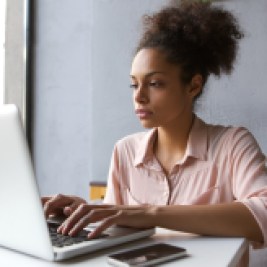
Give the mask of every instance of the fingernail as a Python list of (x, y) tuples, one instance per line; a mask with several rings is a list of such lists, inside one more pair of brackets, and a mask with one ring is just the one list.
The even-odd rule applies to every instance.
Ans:
[(63, 229), (63, 233), (66, 234), (68, 234), (67, 227), (64, 227)]
[(64, 214), (66, 215), (70, 215), (71, 211), (70, 208), (66, 207), (64, 210)]
[(69, 233), (70, 236), (74, 236), (74, 232), (75, 233), (72, 229)]
[(94, 235), (92, 231), (91, 233), (89, 233), (87, 237), (89, 238), (89, 239), (94, 237)]

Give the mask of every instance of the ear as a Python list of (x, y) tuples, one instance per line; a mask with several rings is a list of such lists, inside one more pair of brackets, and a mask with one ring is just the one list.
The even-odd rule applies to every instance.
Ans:
[(192, 98), (194, 98), (201, 93), (203, 85), (203, 79), (202, 75), (198, 74), (195, 74), (192, 78), (190, 84), (190, 88), (189, 92)]

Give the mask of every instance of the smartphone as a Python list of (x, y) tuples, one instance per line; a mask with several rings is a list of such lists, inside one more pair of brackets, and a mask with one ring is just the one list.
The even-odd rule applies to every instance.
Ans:
[(109, 255), (108, 258), (108, 263), (113, 266), (130, 266), (134, 267), (149, 266), (171, 260), (176, 259), (180, 257), (186, 256), (186, 249), (184, 248), (171, 245), (164, 243), (158, 243), (152, 245), (140, 247), (140, 248), (129, 250)]

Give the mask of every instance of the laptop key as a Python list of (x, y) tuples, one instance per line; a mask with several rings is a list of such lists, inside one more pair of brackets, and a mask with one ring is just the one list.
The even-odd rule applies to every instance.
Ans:
[[(80, 243), (85, 241), (89, 241), (92, 240), (87, 238), (89, 237), (87, 237), (90, 232), (91, 231), (82, 230), (82, 231), (78, 233), (78, 235), (73, 237), (69, 236), (67, 236), (57, 233), (57, 228), (59, 225), (57, 224), (48, 222), (48, 225), (50, 236), (52, 243), (53, 246), (58, 247), (71, 246), (71, 245)], [(103, 234), (102, 234), (98, 237), (96, 237), (96, 239), (99, 238), (107, 237), (109, 235)]]

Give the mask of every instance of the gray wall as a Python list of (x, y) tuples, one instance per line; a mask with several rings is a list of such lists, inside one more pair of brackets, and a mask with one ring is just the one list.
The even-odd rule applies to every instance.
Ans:
[(133, 52), (139, 35), (140, 19), (143, 13), (158, 9), (164, 1), (100, 0), (56, 0), (37, 1), (36, 48), (35, 101), (34, 144), (34, 159), (37, 176), (42, 194), (51, 194), (59, 192), (75, 194), (88, 198), (88, 185), (91, 180), (106, 181), (110, 158), (114, 143), (123, 136), (141, 129), (132, 109), (131, 92), (129, 85), (129, 73)]
[(266, 14), (267, 10), (267, 0), (261, 0), (251, 1), (247, 0), (234, 0), (230, 1), (225, 1), (224, 5), (235, 13), (239, 19), (241, 25), (245, 32), (245, 37), (241, 42), (240, 51), (235, 70), (231, 76), (225, 76), (220, 79), (215, 79), (211, 77), (210, 81), (207, 87), (207, 94), (200, 100), (199, 107), (199, 115), (206, 120), (214, 123), (242, 125), (248, 128), (254, 135), (260, 144), (266, 155), (267, 153), (267, 85), (266, 81), (267, 59), (266, 46), (267, 48), (267, 18)]
[[(106, 181), (110, 158), (114, 143), (123, 136), (142, 129), (132, 110), (131, 90), (129, 86), (129, 72), (133, 53), (141, 28), (141, 16), (148, 11), (156, 10), (168, 1), (161, 0), (56, 0), (38, 0), (36, 6), (36, 66), (35, 81), (34, 162), (42, 194), (52, 194), (59, 192), (79, 195), (88, 199), (88, 183), (93, 180)], [(266, 49), (267, 39), (267, 1), (233, 0), (234, 1), (219, 1), (237, 14), (246, 33), (246, 38), (242, 41), (239, 57), (232, 77), (211, 78), (207, 86), (206, 94), (200, 99), (197, 111), (199, 115), (209, 122), (225, 124), (244, 125), (252, 131), (261, 145), (264, 152), (267, 153), (267, 87), (266, 83), (267, 57)]]
[[(142, 14), (158, 9), (168, 1), (161, 0), (40, 0), (36, 2), (36, 61), (35, 84), (34, 157), (35, 167), (41, 191), (45, 195), (59, 192), (79, 195), (88, 199), (88, 183), (93, 180), (106, 181), (110, 158), (114, 143), (121, 137), (136, 131), (142, 130), (133, 113), (129, 80), (129, 72), (134, 48), (138, 38), (141, 26), (140, 21)], [(267, 57), (266, 49), (267, 41), (267, 0), (234, 0), (219, 2), (236, 13), (246, 33), (246, 37), (241, 44), (239, 56), (234, 73), (229, 77), (211, 78), (207, 86), (205, 95), (199, 101), (197, 113), (208, 122), (223, 124), (244, 125), (254, 134), (266, 155), (267, 151), (267, 87), (266, 83)], [(266, 250), (253, 252), (250, 266), (266, 266)]]

